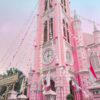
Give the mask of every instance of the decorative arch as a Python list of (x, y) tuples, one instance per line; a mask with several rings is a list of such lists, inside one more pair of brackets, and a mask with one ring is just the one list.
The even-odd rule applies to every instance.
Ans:
[[(50, 88), (49, 86), (47, 90), (50, 89), (54, 91), (56, 91), (55, 84), (55, 77), (51, 76), (50, 77)], [(42, 90), (44, 86), (45, 87), (47, 83), (46, 80), (46, 76), (44, 75), (45, 76), (41, 78), (39, 82), (39, 83), (42, 87), (41, 88)]]
[(50, 86), (51, 90), (56, 91), (55, 85), (55, 81), (52, 79), (50, 79)]

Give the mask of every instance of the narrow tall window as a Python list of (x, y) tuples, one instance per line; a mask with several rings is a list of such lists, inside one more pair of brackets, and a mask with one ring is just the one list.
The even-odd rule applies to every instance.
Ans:
[(67, 40), (70, 44), (70, 40), (68, 27), (68, 23), (66, 21), (66, 30), (67, 36)]
[(66, 12), (66, 0), (61, 0), (61, 5), (63, 10)]
[(49, 7), (52, 8), (53, 4), (52, 6), (53, 0), (49, 0)]
[(61, 0), (61, 3), (63, 9), (63, 2), (65, 1)]
[(63, 4), (63, 0), (61, 0), (62, 5)]
[(45, 0), (45, 12), (47, 10), (48, 4), (48, 0)]
[(50, 18), (49, 23), (49, 40), (52, 40), (53, 38), (53, 18)]
[(65, 20), (63, 18), (63, 31), (64, 37), (66, 37), (66, 33), (65, 24)]
[(64, 9), (66, 13), (66, 0), (64, 0)]
[(64, 6), (66, 6), (66, 0), (64, 0)]
[(48, 34), (47, 36), (48, 32), (47, 29), (48, 31), (47, 25), (47, 21), (45, 21), (44, 26), (44, 42), (46, 42), (48, 38)]

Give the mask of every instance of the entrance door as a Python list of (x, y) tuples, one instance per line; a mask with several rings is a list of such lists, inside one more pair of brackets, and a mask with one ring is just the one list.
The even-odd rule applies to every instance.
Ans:
[(56, 96), (52, 95), (47, 95), (46, 98), (46, 100), (56, 100)]

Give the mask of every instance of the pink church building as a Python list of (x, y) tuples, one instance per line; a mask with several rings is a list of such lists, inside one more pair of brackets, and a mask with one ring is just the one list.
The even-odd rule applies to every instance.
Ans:
[(100, 77), (100, 47), (100, 32), (96, 27), (94, 24), (94, 28), (93, 35), (87, 34), (82, 33), (81, 24), (82, 24), (76, 13), (72, 16), (71, 17), (70, 10), (70, 1), (68, 0), (39, 0), (39, 6), (37, 18), (38, 20), (37, 26), (37, 30), (34, 48), (34, 60), (35, 64), (34, 65), (34, 69), (31, 69), (29, 73), (28, 84), (28, 94), (29, 100), (67, 100), (67, 98), (66, 98), (68, 94), (72, 94), (74, 96), (74, 100), (100, 100), (100, 83), (99, 79), (95, 81), (91, 81), (91, 80), (89, 72), (90, 61), (92, 65), (98, 78)]

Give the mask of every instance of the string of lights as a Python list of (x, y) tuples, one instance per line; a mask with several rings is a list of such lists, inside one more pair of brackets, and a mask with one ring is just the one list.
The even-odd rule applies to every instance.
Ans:
[[(37, 25), (34, 24), (31, 26), (33, 30), (33, 27), (34, 27), (34, 30), (31, 31), (29, 31), (30, 34), (28, 34), (27, 39), (25, 39), (25, 41), (24, 41), (23, 45), (21, 46), (21, 49), (20, 49), (19, 54), (15, 55), (17, 56), (16, 59), (13, 63), (15, 63), (16, 62), (16, 64), (14, 65), (14, 67), (18, 67), (18, 68), (23, 66), (28, 66), (31, 62), (32, 61), (33, 51), (34, 51), (33, 40), (34, 40), (34, 35), (32, 36), (32, 33), (35, 33), (36, 32), (36, 28), (35, 28)], [(23, 49), (24, 49), (24, 52), (23, 52)], [(17, 57), (20, 59), (17, 59)], [(36, 23), (36, 22), (33, 22)], [(22, 54), (22, 53), (24, 53)], [(25, 48), (25, 49), (24, 48)], [(20, 61), (21, 60), (21, 61)], [(30, 60), (30, 61), (29, 60)]]
[[(22, 46), (28, 34), (29, 34), (29, 31), (31, 27), (33, 22), (34, 22), (34, 19), (36, 15), (35, 16), (33, 16), (34, 10), (27, 21), (27, 24), (31, 18), (32, 16), (32, 20), (31, 23), (29, 24), (27, 29), (26, 32), (24, 32), (24, 36), (22, 38), (19, 44), (17, 49), (15, 50), (15, 53), (13, 54), (12, 58), (8, 66), (10, 67), (12, 64), (17, 55), (18, 55), (19, 51)], [(95, 25), (97, 25), (100, 26), (100, 24), (96, 23), (95, 21), (88, 19), (84, 17), (79, 15), (80, 18), (83, 20), (88, 21), (89, 23), (94, 24), (95, 23)], [(4, 59), (6, 55), (6, 54), (2, 57), (2, 59), (0, 60), (1, 63)], [(38, 1), (36, 6), (38, 5)], [(7, 58), (9, 58), (10, 55)], [(9, 51), (8, 49), (7, 51)], [(8, 52), (7, 52), (8, 55)], [(16, 38), (16, 39), (18, 39)], [(18, 36), (19, 37), (19, 36)], [(14, 44), (15, 45), (15, 44)], [(11, 47), (10, 47), (11, 48)], [(10, 54), (10, 53), (9, 53)], [(16, 65), (17, 65), (17, 64)]]
[(28, 34), (34, 20), (34, 15), (32, 19), (32, 20), (25, 33), (21, 40), (19, 45), (14, 54), (12, 57), (10, 64), (9, 62), (9, 68), (11, 66), (15, 58), (19, 52), (19, 51), (25, 40)]
[[(33, 9), (34, 9), (31, 13), (28, 18), (25, 22), (22, 29), (21, 28), (19, 32), (18, 33), (18, 34), (11, 43), (12, 43), (8, 49), (7, 49), (5, 54), (1, 57), (0, 62), (1, 63), (3, 63), (3, 66), (6, 62), (5, 61), (7, 61), (7, 59), (11, 56), (7, 54), (11, 54), (11, 52), (12, 52), (14, 47), (17, 43), (19, 41), (19, 37), (21, 37), (22, 33), (25, 33), (21, 31), (23, 31), (23, 29), (24, 31), (27, 26), (31, 18), (33, 17), (34, 13), (37, 13), (35, 12), (38, 4), (39, 0), (38, 0), (35, 5)], [(2, 62), (4, 61), (4, 63)]]
[(93, 25), (96, 24), (94, 25), (100, 26), (100, 23), (96, 22), (96, 21), (85, 17), (79, 14), (77, 14), (76, 10), (71, 10), (71, 15), (74, 16), (75, 14), (76, 12), (76, 14), (79, 18), (80, 19), (85, 21)]
[(86, 18), (82, 16), (78, 15), (80, 19), (87, 21), (89, 23), (94, 24), (98, 26), (100, 26), (100, 24), (93, 20)]
[[(33, 19), (35, 19), (36, 16), (36, 10), (37, 10), (38, 1), (36, 3), (34, 7), (34, 11), (32, 11), (27, 21), (25, 22), (25, 24), (24, 24), (24, 28), (23, 28), (25, 30), (26, 28), (25, 27), (27, 27), (28, 26), (28, 28), (26, 32), (19, 32), (19, 34), (16, 36), (16, 40), (13, 41), (11, 46), (10, 47), (9, 50), (7, 50), (7, 52), (4, 54), (4, 56), (1, 58), (0, 63), (2, 63), (4, 61), (4, 65), (8, 59), (10, 58), (11, 55), (12, 49), (16, 45), (17, 42), (16, 41), (18, 41), (19, 42), (20, 34), (23, 34), (24, 33), (24, 35), (19, 44), (19, 45), (17, 44), (18, 45), (18, 48), (15, 50), (15, 53), (12, 55), (12, 58), (9, 65), (8, 65), (10, 67), (12, 63), (17, 55), (19, 50), (21, 47), (28, 33), (29, 28), (31, 27), (32, 22), (34, 22)], [(32, 20), (30, 25), (28, 25), (31, 19)], [(11, 51), (11, 52), (8, 51)], [(9, 55), (8, 54), (9, 54)], [(8, 55), (8, 56), (7, 56)]]

